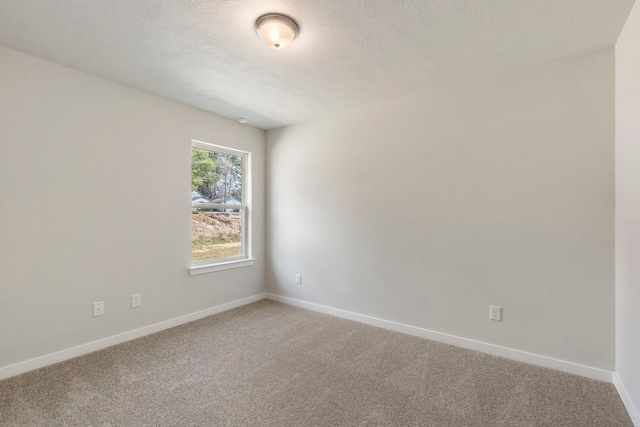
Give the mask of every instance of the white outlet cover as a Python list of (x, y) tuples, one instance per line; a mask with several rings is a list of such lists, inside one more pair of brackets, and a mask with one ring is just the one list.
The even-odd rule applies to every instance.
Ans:
[(104, 302), (102, 301), (98, 301), (100, 302), (94, 302), (93, 305), (93, 315), (94, 317), (104, 315)]
[(131, 296), (131, 307), (134, 308), (139, 307), (141, 304), (141, 295), (139, 294), (135, 294)]
[(490, 306), (490, 319), (493, 320), (497, 321), (501, 321), (501, 307), (497, 306)]

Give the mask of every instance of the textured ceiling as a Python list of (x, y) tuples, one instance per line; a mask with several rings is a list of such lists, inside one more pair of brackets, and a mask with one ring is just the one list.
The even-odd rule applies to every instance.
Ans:
[[(453, 78), (504, 71), (614, 45), (634, 0), (213, 0), (0, 0), (0, 44), (123, 84), (179, 101), (228, 117), (247, 116), (251, 125), (267, 129), (311, 119), (336, 110), (356, 107), (420, 91)], [(300, 35), (287, 49), (273, 50), (263, 44), (254, 31), (255, 18), (266, 12), (280, 12), (292, 16), (300, 24)]]

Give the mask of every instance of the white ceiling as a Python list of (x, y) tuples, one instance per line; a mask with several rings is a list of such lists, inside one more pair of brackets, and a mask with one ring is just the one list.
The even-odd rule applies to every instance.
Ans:
[[(423, 90), (449, 79), (484, 73), (500, 72), (610, 46), (614, 44), (635, 0), (0, 0), (0, 44), (114, 81), (228, 117), (247, 116), (251, 125), (267, 129), (315, 118), (332, 111), (361, 106)], [(300, 25), (300, 35), (287, 49), (277, 50), (265, 46), (253, 30), (256, 18), (267, 12), (280, 12), (292, 16)]]

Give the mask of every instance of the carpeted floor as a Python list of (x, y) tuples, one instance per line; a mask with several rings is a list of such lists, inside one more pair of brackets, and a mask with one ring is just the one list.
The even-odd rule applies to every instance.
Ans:
[(453, 347), (265, 300), (0, 382), (0, 426), (274, 426), (576, 426), (633, 426), (613, 385)]

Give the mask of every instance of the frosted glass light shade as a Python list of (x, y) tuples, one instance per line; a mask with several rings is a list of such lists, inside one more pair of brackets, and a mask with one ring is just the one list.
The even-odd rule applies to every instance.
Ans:
[(257, 32), (265, 43), (269, 46), (279, 49), (286, 47), (296, 38), (300, 30), (294, 20), (283, 15), (275, 14), (267, 14), (258, 18), (255, 26)]

